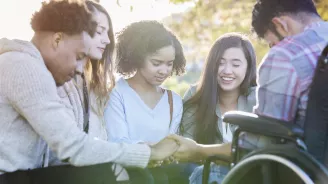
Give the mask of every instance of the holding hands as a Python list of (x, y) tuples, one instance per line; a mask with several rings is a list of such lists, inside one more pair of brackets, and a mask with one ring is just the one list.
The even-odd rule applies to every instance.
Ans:
[(198, 150), (199, 150), (199, 146), (194, 140), (173, 134), (168, 136), (156, 144), (150, 146), (151, 148), (151, 156), (150, 160), (149, 167), (154, 167), (159, 166), (163, 163), (167, 163), (166, 164), (179, 161), (199, 161), (201, 157)]
[(195, 162), (196, 160), (197, 162), (201, 160), (202, 159), (201, 148), (200, 150), (200, 145), (195, 142), (194, 140), (177, 135), (173, 135), (175, 134), (168, 136), (168, 138), (175, 140), (179, 145), (179, 147), (177, 151), (173, 154), (173, 157), (177, 160), (185, 162), (191, 161)]
[(150, 145), (151, 151), (151, 153), (150, 160), (155, 161), (161, 161), (166, 159), (172, 155), (178, 150), (179, 146), (179, 144), (173, 139), (166, 137), (156, 144)]

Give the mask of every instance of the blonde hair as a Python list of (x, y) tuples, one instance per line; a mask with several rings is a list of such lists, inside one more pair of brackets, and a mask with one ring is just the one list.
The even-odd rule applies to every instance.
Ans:
[(104, 109), (109, 99), (109, 94), (115, 85), (115, 79), (113, 73), (112, 57), (114, 49), (115, 43), (114, 35), (112, 25), (111, 19), (109, 15), (105, 9), (99, 4), (93, 1), (88, 0), (86, 3), (88, 9), (92, 12), (98, 11), (105, 14), (108, 18), (109, 26), (108, 36), (111, 42), (106, 46), (103, 56), (100, 60), (96, 60), (90, 59), (88, 60), (84, 69), (84, 72), (88, 86), (89, 94), (94, 93), (96, 100), (96, 107), (98, 108), (93, 108), (98, 115), (101, 116), (103, 115)]

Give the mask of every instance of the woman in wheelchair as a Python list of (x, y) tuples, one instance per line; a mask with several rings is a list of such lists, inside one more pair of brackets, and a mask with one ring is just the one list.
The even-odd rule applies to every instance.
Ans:
[[(256, 58), (253, 46), (249, 40), (243, 35), (235, 33), (229, 33), (222, 36), (215, 42), (210, 51), (206, 61), (202, 79), (199, 84), (191, 87), (186, 93), (184, 97), (184, 111), (179, 133), (183, 136), (192, 139), (198, 143), (205, 144), (220, 144), (220, 145), (203, 149), (205, 152), (197, 155), (202, 157), (195, 158), (191, 161), (197, 162), (205, 158), (213, 153), (226, 155), (230, 155), (230, 145), (236, 126), (222, 122), (222, 116), (226, 111), (236, 110), (250, 112), (255, 104), (256, 67)], [(224, 166), (213, 165), (212, 168), (218, 172), (212, 175), (214, 181), (222, 180), (223, 176), (228, 172), (228, 168)], [(201, 183), (202, 167), (198, 167), (194, 171), (190, 178), (190, 183)]]

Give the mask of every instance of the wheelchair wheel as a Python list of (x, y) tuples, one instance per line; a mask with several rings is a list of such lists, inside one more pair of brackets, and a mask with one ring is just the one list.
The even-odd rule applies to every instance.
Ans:
[(236, 166), (232, 168), (222, 183), (225, 184), (236, 184), (240, 183), (244, 184), (249, 183), (255, 184), (256, 183), (274, 184), (283, 183), (291, 183), (296, 184), (300, 183), (311, 184), (315, 183), (318, 184), (323, 184), (328, 182), (328, 172), (326, 168), (306, 152), (295, 147), (287, 146), (271, 146), (273, 147), (266, 148), (252, 152), (244, 157)]

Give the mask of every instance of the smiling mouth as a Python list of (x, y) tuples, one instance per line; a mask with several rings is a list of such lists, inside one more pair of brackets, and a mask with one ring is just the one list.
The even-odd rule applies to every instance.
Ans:
[(103, 48), (97, 48), (100, 50), (101, 50), (103, 53), (105, 49)]
[(229, 77), (221, 77), (222, 81), (222, 83), (227, 84), (229, 84), (233, 82), (235, 78)]
[(226, 81), (231, 81), (235, 79), (231, 77), (230, 77), (221, 77), (222, 79)]

